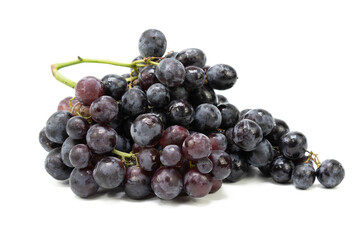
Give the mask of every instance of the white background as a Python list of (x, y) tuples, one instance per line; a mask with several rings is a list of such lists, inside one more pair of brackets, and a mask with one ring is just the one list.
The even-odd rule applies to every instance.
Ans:
[[(1, 115), (0, 122), (1, 170), (0, 239), (196, 239), (337, 239), (347, 236), (358, 236), (359, 196), (359, 88), (357, 84), (360, 79), (360, 9), (358, 1), (202, 1), (64, 1), (0, 1), (0, 57)], [(238, 183), (224, 185), (220, 191), (201, 199), (183, 199), (172, 201), (162, 201), (155, 198), (144, 201), (132, 201), (120, 195), (107, 194), (88, 200), (80, 199), (73, 194), (67, 184), (55, 181), (44, 170), (44, 160), (47, 154), (38, 143), (38, 134), (63, 97), (74, 95), (73, 90), (55, 80), (50, 73), (50, 64), (74, 60), (77, 56), (129, 62), (138, 55), (137, 43), (142, 32), (150, 27), (161, 30), (167, 37), (169, 50), (179, 51), (191, 47), (201, 48), (207, 55), (208, 64), (225, 63), (237, 69), (239, 79), (234, 88), (222, 93), (239, 108), (263, 108), (287, 122), (291, 129), (301, 131), (308, 137), (309, 149), (319, 154), (321, 160), (335, 158), (342, 162), (346, 171), (345, 180), (336, 189), (326, 190), (317, 182), (307, 191), (296, 190), (292, 184), (280, 185), (262, 177), (255, 171)], [(87, 75), (93, 75), (99, 78), (108, 73), (126, 73), (128, 69), (94, 64), (83, 64), (61, 70), (63, 74), (76, 81)]]

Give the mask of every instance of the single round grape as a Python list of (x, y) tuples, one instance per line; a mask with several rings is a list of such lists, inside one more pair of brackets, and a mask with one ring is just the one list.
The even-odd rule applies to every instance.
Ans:
[(142, 90), (135, 88), (131, 88), (133, 89), (130, 89), (124, 93), (121, 99), (122, 111), (132, 117), (134, 117), (138, 116), (138, 115), (146, 112), (148, 105), (147, 98), (146, 100), (146, 95)]
[(107, 189), (112, 189), (117, 187), (123, 182), (126, 172), (126, 168), (119, 158), (113, 157), (109, 156), (111, 157), (106, 157), (100, 160), (96, 165), (93, 172), (93, 176), (97, 184), (101, 187)]
[(219, 150), (215, 150), (210, 154), (209, 158), (213, 163), (213, 169), (211, 172), (214, 178), (220, 180), (222, 180), (226, 178), (230, 175), (231, 171), (231, 159), (228, 153)]
[(302, 163), (295, 166), (293, 171), (292, 174), (292, 181), (296, 188), (301, 189), (306, 189), (312, 186), (315, 180), (316, 176), (316, 172), (314, 168), (311, 164), (306, 163)]
[(249, 152), (248, 161), (252, 166), (257, 167), (261, 167), (265, 166), (271, 162), (273, 162), (272, 161), (274, 157), (273, 148), (271, 144), (267, 139), (263, 139), (257, 146), (253, 151)]
[(223, 182), (222, 180), (219, 180), (212, 178), (211, 183), (212, 183), (212, 187), (210, 191), (210, 193), (214, 193), (218, 191), (221, 187)]
[(67, 132), (66, 131), (66, 126), (67, 122), (72, 116), (72, 114), (66, 111), (58, 111), (53, 114), (49, 118), (46, 123), (45, 132), (47, 138), (51, 141), (55, 143), (62, 144), (68, 136)]
[(105, 95), (111, 96), (113, 98), (117, 101), (121, 99), (122, 95), (127, 91), (128, 87), (128, 85), (124, 77), (114, 74), (110, 74), (105, 76), (101, 79), (101, 81), (104, 85), (105, 89)]
[(127, 169), (126, 174), (125, 181), (124, 190), (126, 194), (129, 198), (138, 200), (139, 199), (143, 199), (150, 195), (152, 191), (151, 188), (151, 179), (149, 175), (144, 170), (139, 167), (135, 166), (132, 166)]
[(270, 113), (265, 110), (261, 109), (253, 109), (249, 111), (243, 116), (244, 119), (248, 119), (253, 121), (257, 123), (261, 128), (264, 136), (268, 135), (272, 130), (275, 124), (275, 123), (274, 119)]
[(161, 108), (168, 105), (170, 101), (170, 94), (169, 89), (162, 84), (160, 83), (155, 83), (149, 87), (146, 93), (148, 102), (151, 105), (158, 108)]
[(179, 125), (172, 125), (164, 130), (163, 134), (160, 140), (160, 143), (163, 148), (167, 146), (167, 145), (171, 145), (173, 144), (177, 145), (181, 147), (183, 142), (188, 135), (189, 135), (189, 131), (184, 127)]
[(251, 120), (247, 119), (243, 119), (236, 124), (233, 129), (233, 141), (236, 145), (240, 147), (241, 150), (246, 151), (253, 151), (260, 142), (262, 141), (263, 137), (262, 131), (260, 126), (255, 122)]
[(345, 176), (345, 171), (342, 165), (339, 161), (332, 159), (330, 160), (326, 160), (322, 162), (320, 166), (317, 170), (316, 172), (318, 181), (324, 186), (327, 188), (333, 188), (340, 184), (344, 178)]
[(205, 66), (206, 62), (206, 56), (202, 50), (195, 48), (189, 48), (179, 52), (176, 56), (176, 59), (180, 61), (185, 67), (190, 66), (196, 66), (201, 68)]
[(169, 89), (171, 100), (183, 100), (188, 101), (189, 97), (189, 92), (182, 86), (176, 86), (178, 87), (170, 88)]
[(174, 87), (178, 86), (184, 82), (185, 76), (185, 69), (181, 62), (175, 59), (171, 58), (165, 58), (158, 64), (155, 70), (155, 74), (157, 78), (160, 82), (166, 86), (170, 87)]
[(101, 96), (101, 97), (93, 101), (90, 107), (90, 114), (93, 120), (99, 123), (108, 123), (112, 121), (118, 114), (118, 105), (115, 99), (109, 96)]
[(55, 143), (48, 139), (48, 138), (45, 133), (46, 126), (40, 131), (39, 136), (39, 141), (42, 147), (48, 152), (49, 152), (54, 149), (58, 147), (61, 147), (61, 144)]
[(210, 86), (206, 85), (202, 86), (204, 87), (194, 89), (190, 92), (189, 99), (190, 103), (194, 106), (197, 106), (204, 103), (214, 104), (215, 106), (217, 101), (215, 92)]
[(159, 57), (163, 56), (166, 50), (167, 45), (167, 41), (164, 34), (160, 31), (155, 29), (149, 29), (142, 33), (142, 34), (139, 40), (138, 46), (141, 56), (146, 57)]
[(229, 176), (226, 179), (231, 182), (236, 182), (238, 181), (249, 171), (250, 167), (247, 161), (248, 159), (248, 153), (244, 152), (240, 152), (236, 154), (229, 154), (231, 161), (231, 172)]
[(90, 127), (90, 126), (89, 122), (85, 119), (81, 117), (77, 116), (74, 116), (67, 121), (66, 127), (66, 131), (70, 138), (71, 137), (73, 139), (78, 139), (76, 140), (84, 139), (88, 130)]
[(193, 123), (196, 129), (201, 132), (207, 132), (215, 130), (220, 127), (222, 119), (221, 114), (218, 108), (211, 104), (205, 103), (200, 105), (196, 108), (196, 109)]
[(229, 103), (218, 104), (217, 107), (221, 114), (221, 119), (222, 119), (221, 123), (220, 128), (225, 129), (227, 129), (231, 127), (234, 127), (237, 122), (238, 122), (239, 118), (239, 110), (233, 105)]
[(91, 126), (87, 133), (86, 138), (86, 142), (89, 147), (93, 152), (98, 154), (102, 154), (110, 152), (115, 148), (117, 140), (117, 134), (115, 130), (107, 126), (99, 124), (94, 124), (96, 125)]
[(156, 65), (150, 65), (145, 67), (140, 71), (138, 78), (140, 87), (144, 90), (146, 90), (152, 85), (159, 82), (155, 74)]
[(208, 157), (211, 154), (212, 148), (210, 140), (207, 136), (201, 133), (195, 133), (197, 132), (190, 134), (184, 141), (182, 146), (182, 150), (185, 157), (190, 160), (196, 160)]
[(105, 87), (103, 83), (101, 81), (94, 77), (90, 76), (82, 78), (80, 81), (78, 81), (75, 87), (75, 95), (78, 100), (82, 103), (86, 105), (90, 105), (94, 100), (104, 95), (105, 91)]
[(187, 126), (189, 125), (193, 122), (195, 113), (193, 108), (191, 104), (186, 101), (182, 100), (175, 100), (169, 103), (168, 109), (167, 116), (170, 123), (174, 125), (178, 125)]
[(233, 138), (233, 128), (229, 128), (225, 131), (225, 135), (227, 140), (227, 147), (226, 152), (231, 153), (236, 153), (242, 150), (234, 143)]
[(163, 165), (165, 166), (169, 166), (169, 167), (177, 165), (181, 160), (182, 159), (182, 155), (181, 148), (177, 145), (167, 145), (161, 152), (160, 156), (160, 160)]
[(73, 106), (78, 102), (80, 102), (75, 98), (71, 97), (67, 97), (60, 101), (60, 102), (57, 109), (58, 111), (62, 110), (71, 112), (72, 110), (72, 106)]
[(137, 117), (132, 124), (130, 130), (133, 141), (143, 147), (153, 147), (159, 142), (163, 132), (163, 126), (160, 119), (155, 115), (153, 114), (142, 114)]
[(141, 168), (146, 171), (151, 172), (152, 172), (159, 168), (161, 163), (160, 162), (160, 153), (154, 148), (142, 148), (138, 153), (138, 161)]
[(72, 169), (64, 164), (61, 158), (61, 148), (59, 147), (50, 151), (47, 156), (45, 160), (45, 168), (46, 170), (54, 179), (59, 180), (64, 180), (68, 179), (71, 173)]
[(83, 168), (87, 167), (90, 162), (92, 155), (91, 151), (86, 144), (77, 144), (70, 150), (69, 155), (70, 162), (73, 167), (79, 168)]
[(227, 140), (225, 135), (221, 133), (214, 133), (210, 135), (209, 134), (209, 138), (212, 146), (212, 150), (218, 150), (225, 151), (227, 148)]
[(64, 141), (64, 142), (62, 146), (61, 153), (61, 157), (64, 164), (69, 167), (75, 167), (71, 164), (69, 155), (71, 150), (75, 145), (80, 144), (83, 142), (79, 140), (75, 140), (69, 137)]
[(79, 102), (73, 106), (72, 111), (73, 116), (79, 116), (85, 118), (91, 118), (90, 111), (90, 106), (84, 105), (83, 103)]
[(215, 89), (221, 90), (225, 90), (231, 88), (236, 82), (238, 77), (236, 72), (235, 69), (228, 65), (224, 64), (218, 64), (209, 68), (207, 72), (207, 79), (209, 84)]
[(197, 160), (196, 163), (196, 167), (200, 173), (206, 174), (210, 173), (213, 169), (213, 162), (208, 158), (202, 158), (204, 159)]
[(186, 73), (185, 74), (184, 86), (189, 89), (198, 88), (202, 87), (205, 83), (205, 73), (203, 69), (199, 67), (195, 66), (189, 66), (185, 68)]
[(118, 135), (117, 137), (116, 146), (115, 144), (115, 149), (123, 152), (127, 152), (127, 153), (131, 152), (132, 149), (131, 144), (129, 139), (121, 135)]
[(69, 183), (71, 190), (78, 196), (84, 198), (88, 197), (95, 194), (98, 191), (99, 187), (95, 180), (93, 176), (93, 169), (90, 167), (80, 169), (75, 167), (71, 173)]
[(294, 132), (289, 132), (285, 134), (280, 138), (279, 147), (281, 154), (287, 158), (292, 159), (298, 159), (304, 157), (307, 147), (307, 140), (305, 136), (301, 133), (296, 131), (292, 131)]
[(274, 118), (275, 124), (272, 130), (266, 137), (270, 142), (273, 146), (279, 146), (280, 139), (282, 136), (290, 131), (288, 125), (282, 120)]
[(184, 189), (187, 195), (198, 198), (203, 197), (210, 193), (211, 187), (212, 189), (211, 177), (207, 175), (200, 173), (197, 169), (193, 168), (192, 167), (184, 176)]
[(179, 195), (183, 188), (183, 180), (181, 175), (176, 169), (167, 167), (160, 167), (154, 174), (151, 180), (151, 187), (156, 196), (160, 198), (160, 199), (169, 200), (173, 199)]
[(287, 159), (282, 156), (280, 156), (274, 160), (272, 164), (270, 172), (272, 177), (275, 182), (282, 183), (286, 183), (290, 181), (294, 167), (294, 165), (291, 160)]
[(217, 99), (217, 105), (223, 104), (224, 103), (228, 103), (228, 99), (224, 96), (219, 94), (216, 95)]

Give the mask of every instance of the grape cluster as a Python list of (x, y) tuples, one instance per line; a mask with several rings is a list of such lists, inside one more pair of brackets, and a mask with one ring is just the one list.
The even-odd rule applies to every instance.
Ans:
[[(222, 95), (216, 94), (214, 90), (225, 90), (233, 87), (238, 78), (235, 69), (226, 64), (206, 65), (206, 55), (202, 50), (195, 48), (165, 54), (167, 43), (164, 34), (157, 30), (149, 29), (142, 34), (139, 41), (139, 56), (134, 59), (131, 73), (122, 75), (110, 74), (100, 79), (91, 76), (85, 77), (75, 84), (75, 97), (67, 97), (60, 102), (57, 110), (48, 120), (39, 135), (40, 142), (44, 149), (49, 152), (45, 161), (45, 169), (56, 180), (69, 180), (71, 190), (80, 197), (87, 197), (96, 193), (100, 189), (119, 189), (125, 191), (127, 196), (133, 199), (144, 199), (154, 194), (161, 199), (169, 200), (185, 194), (191, 197), (203, 197), (218, 190), (222, 186), (222, 182), (236, 182), (245, 176), (251, 166), (257, 168), (264, 174), (273, 178), (275, 182), (282, 183), (292, 181), (297, 188), (302, 189), (310, 188), (316, 177), (323, 186), (330, 188), (335, 187), (343, 180), (345, 172), (341, 164), (335, 160), (327, 160), (320, 164), (315, 153), (307, 151), (307, 139), (302, 133), (289, 130), (288, 126), (284, 121), (273, 118), (270, 113), (262, 109), (247, 109), (240, 111)], [(314, 161), (318, 166), (316, 171), (313, 165)]]

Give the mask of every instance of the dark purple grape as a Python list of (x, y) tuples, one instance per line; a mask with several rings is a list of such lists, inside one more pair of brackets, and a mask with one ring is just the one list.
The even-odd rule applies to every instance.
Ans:
[(91, 151), (86, 144), (77, 144), (70, 150), (69, 155), (70, 162), (73, 167), (79, 168), (83, 168), (87, 167), (90, 162), (92, 155)]
[(220, 127), (222, 119), (221, 114), (218, 108), (215, 106), (211, 104), (206, 103), (198, 106), (196, 109), (193, 123), (196, 129), (197, 130), (201, 132), (209, 132), (215, 130)]
[(61, 157), (64, 164), (69, 167), (75, 167), (71, 164), (69, 155), (71, 150), (75, 145), (80, 144), (83, 142), (79, 140), (75, 140), (69, 137), (64, 141), (64, 142), (62, 146), (61, 153)]
[(250, 168), (248, 162), (247, 163), (248, 158), (248, 154), (245, 152), (240, 152), (236, 154), (229, 154), (229, 155), (231, 159), (231, 172), (229, 176), (226, 179), (231, 182), (236, 182), (240, 180), (249, 170)]
[(90, 105), (94, 100), (104, 95), (105, 91), (105, 87), (103, 83), (101, 81), (94, 77), (90, 76), (86, 77), (85, 77), (79, 81), (77, 83), (75, 87), (75, 95), (78, 100), (82, 103), (86, 105)]
[(204, 103), (208, 103), (211, 104), (216, 105), (217, 101), (215, 92), (210, 86), (206, 85), (202, 86), (204, 87), (194, 89), (190, 92), (189, 99), (190, 103), (194, 106), (197, 106)]
[(170, 88), (169, 88), (171, 100), (183, 100), (188, 101), (189, 97), (189, 92), (182, 86), (176, 86), (178, 87)]
[(146, 57), (159, 57), (163, 56), (166, 50), (167, 45), (167, 41), (164, 34), (160, 31), (155, 29), (149, 29), (142, 33), (142, 34), (139, 40), (138, 48), (141, 55), (141, 56)]
[(165, 58), (175, 58), (178, 52), (170, 51), (172, 52), (167, 53), (165, 56)]
[(130, 130), (133, 141), (143, 147), (152, 147), (158, 144), (163, 133), (163, 126), (160, 119), (155, 115), (153, 114), (142, 114), (137, 117), (132, 124)]
[(151, 105), (155, 107), (160, 108), (164, 107), (168, 105), (170, 101), (170, 94), (169, 89), (162, 84), (160, 83), (155, 83), (149, 87), (146, 93), (148, 102)]
[(221, 180), (219, 180), (212, 178), (211, 183), (212, 183), (212, 187), (210, 191), (210, 193), (214, 193), (216, 192), (221, 188), (222, 184), (223, 181)]
[(181, 148), (177, 145), (166, 145), (168, 146), (164, 147), (162, 151), (161, 150), (160, 159), (161, 163), (165, 166), (169, 166), (169, 167), (177, 165), (181, 160), (182, 159), (182, 155)]
[(292, 177), (293, 183), (297, 189), (306, 189), (312, 186), (315, 180), (316, 176), (316, 172), (314, 168), (311, 164), (307, 163), (303, 163), (295, 166), (293, 171), (292, 173)]
[(221, 119), (222, 119), (221, 123), (220, 128), (225, 129), (227, 129), (235, 126), (239, 119), (239, 110), (233, 105), (229, 103), (222, 103), (224, 104), (219, 104), (217, 107), (219, 110), (221, 114)]
[(267, 139), (263, 139), (257, 146), (253, 151), (249, 152), (248, 161), (252, 166), (257, 167), (261, 167), (265, 166), (271, 162), (273, 162), (272, 161), (274, 157), (273, 148), (271, 144)]
[(191, 104), (190, 105), (187, 101), (181, 100), (174, 100), (169, 104), (168, 109), (167, 116), (170, 123), (174, 125), (178, 125), (187, 126), (191, 124), (194, 119), (194, 114), (195, 116), (194, 110)]
[(67, 121), (66, 127), (66, 131), (70, 138), (71, 137), (73, 139), (78, 139), (76, 140), (84, 139), (88, 130), (90, 127), (90, 126), (89, 122), (85, 119), (81, 117), (77, 116), (74, 116)]
[(162, 136), (160, 140), (160, 143), (163, 148), (167, 146), (167, 145), (171, 145), (174, 144), (179, 146), (180, 147), (182, 146), (183, 142), (188, 135), (189, 135), (189, 131), (184, 127), (179, 125), (174, 125), (165, 129)]
[(195, 66), (189, 66), (185, 68), (186, 71), (184, 83), (184, 86), (189, 89), (198, 88), (202, 87), (205, 83), (205, 73), (203, 69), (199, 67)]
[(132, 88), (125, 92), (121, 99), (121, 101), (122, 111), (132, 117), (134, 117), (138, 116), (138, 115), (146, 112), (148, 105), (147, 99), (146, 98), (146, 94), (141, 90), (136, 88)]
[(307, 140), (305, 136), (302, 133), (294, 131), (295, 132), (289, 132), (285, 134), (280, 138), (279, 147), (281, 154), (287, 158), (292, 159), (298, 159), (304, 157), (306, 152), (307, 146)]
[(285, 134), (289, 132), (289, 128), (287, 124), (282, 120), (274, 118), (275, 125), (274, 126), (272, 130), (266, 137), (266, 139), (268, 139), (273, 146), (278, 146), (280, 141), (280, 138)]
[(287, 159), (282, 156), (280, 156), (273, 161), (270, 172), (272, 177), (275, 182), (282, 183), (286, 183), (290, 181), (294, 167), (294, 165), (291, 160)]
[(169, 200), (173, 199), (179, 195), (183, 188), (183, 180), (181, 175), (176, 169), (167, 167), (160, 167), (154, 174), (151, 180), (151, 187), (157, 197), (161, 198), (159, 199)]
[(160, 155), (158, 151), (154, 148), (144, 148), (140, 150), (138, 154), (138, 161), (141, 168), (146, 171), (152, 172), (156, 170), (156, 169), (160, 167)]
[(89, 147), (93, 152), (98, 154), (102, 154), (110, 152), (115, 148), (117, 140), (117, 136), (118, 136), (115, 130), (107, 126), (98, 124), (94, 124), (96, 125), (91, 126), (87, 133), (86, 138), (86, 142)]
[(196, 163), (196, 167), (200, 173), (207, 174), (211, 172), (213, 168), (213, 162), (208, 158), (202, 158), (204, 159), (197, 160)]
[(151, 179), (149, 175), (143, 170), (139, 167), (135, 166), (132, 166), (127, 169), (125, 180), (124, 190), (127, 196), (132, 199), (143, 199), (150, 195), (152, 191), (151, 188)]
[(40, 131), (39, 136), (39, 141), (42, 147), (48, 152), (49, 152), (54, 149), (58, 147), (61, 147), (61, 144), (55, 143), (49, 140), (45, 133), (46, 126)]
[(107, 189), (112, 189), (117, 187), (123, 182), (126, 172), (126, 168), (119, 158), (109, 156), (102, 159), (97, 163), (95, 167), (93, 172), (93, 176), (97, 184), (101, 187)]
[(184, 189), (187, 195), (198, 198), (203, 197), (210, 193), (210, 192), (212, 188), (211, 177), (207, 175), (200, 173), (197, 169), (193, 168), (192, 167), (184, 176)]
[(211, 143), (208, 137), (205, 135), (201, 133), (192, 133), (185, 139), (182, 146), (182, 150), (185, 157), (190, 160), (196, 160), (208, 157), (211, 153), (212, 149)]
[(47, 156), (45, 160), (45, 168), (46, 170), (54, 179), (59, 180), (64, 180), (68, 179), (71, 173), (72, 169), (64, 164), (61, 158), (61, 148), (59, 147), (50, 151)]
[(244, 119), (248, 119), (253, 121), (257, 123), (261, 128), (264, 136), (268, 135), (272, 130), (275, 125), (275, 123), (274, 119), (270, 113), (265, 110), (261, 109), (253, 109), (249, 111), (243, 116)]
[(213, 163), (213, 169), (211, 172), (214, 178), (220, 180), (222, 180), (226, 178), (230, 175), (231, 171), (231, 159), (228, 153), (227, 153), (223, 151), (215, 150), (210, 154), (209, 158)]
[(244, 109), (240, 111), (239, 114), (239, 120), (245, 119), (244, 118), (245, 114), (251, 110), (252, 109)]
[(214, 133), (209, 136), (209, 138), (212, 146), (212, 150), (218, 150), (225, 151), (227, 148), (227, 140), (225, 135), (221, 133)]
[(66, 125), (68, 120), (73, 116), (70, 112), (64, 111), (58, 111), (53, 114), (49, 118), (46, 123), (45, 132), (46, 136), (50, 141), (55, 143), (62, 144), (68, 136), (68, 135), (66, 131)]
[(219, 94), (216, 95), (217, 99), (217, 105), (223, 104), (224, 103), (228, 103), (228, 99), (224, 96)]
[(206, 75), (207, 75), (207, 79), (210, 86), (214, 88), (214, 89), (223, 90), (231, 88), (236, 82), (238, 77), (236, 72), (235, 69), (228, 65), (224, 64), (218, 64), (209, 68)]
[(317, 170), (316, 172), (318, 181), (324, 186), (327, 188), (333, 188), (340, 184), (344, 178), (345, 176), (345, 171), (342, 165), (339, 161), (332, 159), (330, 160), (326, 160), (322, 162), (320, 166)]
[(234, 126), (233, 131), (233, 141), (236, 145), (240, 147), (241, 150), (246, 151), (253, 151), (256, 147), (262, 140), (263, 136), (261, 128), (257, 123), (253, 121), (248, 119), (245, 119), (240, 121)]
[(90, 107), (90, 114), (93, 120), (99, 123), (108, 123), (112, 121), (118, 114), (118, 105), (115, 99), (109, 96), (101, 96), (101, 97), (93, 101)]
[(195, 48), (189, 48), (179, 52), (176, 56), (176, 59), (182, 63), (185, 67), (190, 66), (196, 66), (201, 68), (205, 66), (206, 62), (206, 56), (202, 50)]
[(140, 86), (143, 90), (146, 90), (152, 85), (159, 82), (155, 74), (156, 65), (150, 65), (145, 67), (140, 71), (140, 72), (138, 77)]
[(113, 98), (117, 101), (121, 99), (122, 95), (126, 92), (128, 88), (128, 84), (125, 79), (124, 77), (114, 74), (110, 74), (105, 76), (104, 76), (101, 81), (104, 84), (105, 88), (105, 95), (111, 96)]
[(129, 139), (121, 135), (118, 135), (117, 138), (115, 149), (123, 152), (127, 152), (127, 153), (131, 152), (131, 144)]
[(69, 182), (71, 190), (78, 196), (84, 198), (88, 197), (94, 194), (98, 191), (99, 187), (95, 180), (93, 176), (93, 169), (91, 167), (80, 169), (75, 167), (71, 173)]
[(178, 86), (184, 82), (185, 76), (185, 69), (181, 62), (175, 59), (171, 58), (164, 58), (157, 66), (155, 72), (157, 78), (160, 82), (166, 86), (170, 87), (174, 87)]
[(236, 153), (242, 150), (234, 143), (233, 138), (233, 128), (230, 128), (225, 131), (225, 135), (227, 140), (227, 147), (226, 152), (231, 153)]

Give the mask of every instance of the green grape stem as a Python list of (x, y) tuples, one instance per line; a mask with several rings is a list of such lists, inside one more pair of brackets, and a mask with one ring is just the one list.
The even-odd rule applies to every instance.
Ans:
[[(57, 80), (66, 85), (72, 88), (75, 88), (76, 84), (76, 82), (66, 77), (60, 73), (59, 72), (60, 69), (70, 66), (82, 63), (99, 63), (112, 65), (126, 67), (131, 68), (137, 73), (139, 67), (143, 67), (147, 65), (158, 65), (158, 63), (151, 60), (155, 60), (160, 58), (153, 57), (145, 58), (142, 60), (138, 60), (131, 63), (123, 63), (110, 60), (89, 59), (85, 58), (78, 57), (78, 59), (76, 60), (62, 63), (52, 64), (51, 66), (51, 70), (53, 75)], [(134, 77), (127, 78), (126, 81), (129, 82), (133, 81), (133, 80), (137, 79), (137, 76), (132, 76)]]

